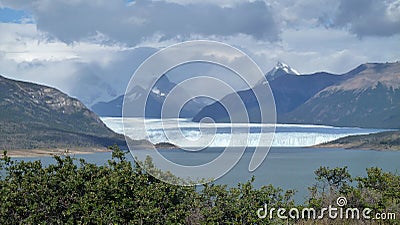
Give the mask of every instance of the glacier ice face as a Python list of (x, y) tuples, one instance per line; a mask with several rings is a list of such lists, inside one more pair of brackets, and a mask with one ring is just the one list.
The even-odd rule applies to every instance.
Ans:
[[(255, 147), (268, 145), (268, 140), (261, 140), (258, 132), (261, 126), (270, 126), (265, 124), (248, 124), (238, 123), (234, 124), (224, 123), (216, 123), (216, 130), (213, 124), (200, 124), (184, 119), (165, 119), (162, 121), (158, 119), (149, 119), (133, 118), (129, 118), (130, 122), (128, 127), (125, 127), (125, 131), (128, 136), (134, 139), (147, 139), (154, 143), (165, 142), (173, 140), (176, 145), (187, 148), (207, 146), (212, 147), (241, 146)], [(331, 141), (343, 137), (351, 135), (368, 134), (383, 131), (376, 129), (371, 129), (309, 125), (277, 124), (272, 147), (307, 147)], [(124, 133), (124, 129), (122, 125), (122, 118), (103, 117), (102, 119), (105, 124), (117, 133)], [(146, 132), (137, 130), (135, 124), (145, 122), (147, 130)], [(231, 134), (232, 127), (235, 128), (235, 133)], [(179, 129), (175, 126), (179, 123)], [(148, 136), (142, 136), (145, 132)], [(249, 129), (250, 133), (247, 133)]]

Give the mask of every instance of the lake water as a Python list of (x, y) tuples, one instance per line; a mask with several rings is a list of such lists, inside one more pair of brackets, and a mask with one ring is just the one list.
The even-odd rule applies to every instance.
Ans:
[[(348, 166), (349, 170), (353, 176), (366, 176), (365, 169), (371, 167), (379, 167), (386, 171), (400, 173), (400, 152), (387, 152), (368, 150), (321, 149), (296, 147), (273, 147), (270, 151), (266, 159), (256, 171), (252, 172), (248, 172), (248, 166), (252, 153), (251, 149), (246, 150), (242, 158), (234, 168), (215, 182), (221, 184), (235, 185), (239, 182), (246, 182), (254, 175), (256, 179), (254, 185), (257, 187), (270, 184), (285, 189), (294, 189), (298, 191), (295, 197), (296, 202), (303, 203), (308, 194), (307, 188), (315, 184), (314, 171), (321, 166), (338, 167)], [(199, 162), (208, 160), (220, 154), (221, 148), (210, 148), (205, 152), (199, 152), (195, 158), (190, 153), (177, 151), (165, 150), (160, 150), (167, 158), (175, 160), (177, 162), (189, 165), (195, 161)], [(77, 158), (83, 158), (90, 162), (102, 165), (108, 161), (111, 157), (111, 152), (82, 155), (76, 155)], [(42, 157), (40, 158), (25, 158), (22, 160), (35, 160), (40, 159), (45, 165), (55, 161), (50, 157)], [(127, 158), (133, 162), (132, 156), (128, 153)], [(141, 152), (146, 155), (146, 149)]]

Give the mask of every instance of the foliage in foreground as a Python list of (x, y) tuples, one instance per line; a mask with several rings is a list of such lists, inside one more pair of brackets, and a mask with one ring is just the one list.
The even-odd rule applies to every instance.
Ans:
[[(254, 179), (231, 188), (224, 185), (208, 184), (201, 187), (185, 187), (171, 185), (158, 180), (148, 174), (137, 165), (132, 165), (118, 148), (114, 146), (112, 158), (106, 165), (101, 166), (89, 163), (82, 159), (78, 160), (70, 157), (55, 157), (56, 163), (44, 167), (40, 161), (28, 162), (14, 161), (5, 155), (0, 161), (0, 224), (57, 224), (61, 223), (74, 224), (283, 224), (289, 223), (306, 224), (313, 221), (301, 220), (281, 220), (277, 218), (269, 218), (259, 219), (257, 215), (257, 209), (267, 203), (269, 207), (277, 207), (289, 208), (295, 206), (292, 199), (294, 191), (285, 191), (270, 185), (255, 189), (252, 184)], [(305, 205), (295, 207), (322, 207), (335, 201), (337, 196), (346, 196), (351, 204), (358, 207), (370, 207), (376, 210), (388, 210), (399, 212), (400, 196), (400, 177), (391, 173), (385, 173), (376, 168), (368, 169), (368, 177), (352, 179), (346, 168), (339, 168), (331, 169), (322, 167), (316, 171), (317, 184), (310, 188), (311, 196)], [(328, 224), (339, 224), (331, 221), (319, 221)], [(357, 181), (357, 186), (351, 185), (352, 180)], [(345, 224), (352, 224), (352, 221), (345, 221)]]

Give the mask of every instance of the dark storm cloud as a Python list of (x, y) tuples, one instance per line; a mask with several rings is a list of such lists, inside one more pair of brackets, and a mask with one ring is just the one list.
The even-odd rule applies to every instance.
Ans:
[(336, 14), (334, 18), (333, 26), (340, 27), (344, 27), (361, 37), (366, 36), (388, 36), (400, 33), (400, 0), (341, 0)]
[(136, 44), (149, 38), (154, 38), (163, 40), (174, 38), (186, 38), (192, 35), (217, 36), (226, 36), (240, 34), (246, 34), (260, 40), (277, 40), (280, 30), (274, 18), (272, 10), (262, 1), (247, 2), (239, 3), (229, 7), (223, 7), (215, 4), (205, 3), (178, 4), (170, 2), (141, 0), (128, 4), (123, 1), (116, 1), (100, 0), (96, 1), (64, 0), (49, 1), (45, 0), (27, 1), (10, 1), (2, 1), (12, 6), (31, 10), (36, 21), (38, 28), (63, 41), (68, 42), (80, 41), (89, 37), (99, 36), (103, 39), (130, 44)]

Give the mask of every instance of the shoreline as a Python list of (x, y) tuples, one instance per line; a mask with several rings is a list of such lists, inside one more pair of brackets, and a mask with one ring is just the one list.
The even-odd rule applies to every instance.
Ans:
[[(7, 156), (14, 158), (22, 158), (26, 157), (30, 158), (37, 157), (49, 157), (57, 155), (58, 156), (77, 155), (98, 153), (105, 152), (111, 152), (112, 150), (108, 148), (104, 147), (79, 147), (75, 148), (50, 148), (28, 149), (22, 149), (4, 150), (0, 150), (0, 157), (3, 157), (3, 152), (7, 150)], [(164, 143), (158, 143), (154, 145), (146, 140), (140, 140), (133, 144), (138, 148), (144, 150), (154, 150), (154, 148), (161, 149), (170, 150), (179, 149), (179, 147), (170, 143), (162, 142)]]
[(321, 148), (338, 148), (351, 149), (349, 150), (356, 149), (364, 150), (367, 149), (373, 149), (379, 151), (400, 151), (400, 131), (384, 131), (386, 132), (372, 133), (372, 134), (348, 136), (329, 142), (320, 144), (314, 147)]
[[(7, 150), (7, 157), (18, 158), (26, 158), (42, 157), (63, 156), (67, 156), (87, 154), (91, 154), (105, 152), (109, 152), (113, 151), (107, 148), (97, 147), (83, 147), (79, 148), (75, 148), (71, 149), (67, 148), (41, 149), (21, 149)], [(320, 144), (312, 146), (306, 146), (302, 148), (327, 149), (342, 149), (347, 150), (368, 151), (391, 152), (400, 151), (400, 149), (396, 148), (385, 148), (382, 146), (364, 146), (349, 144), (338, 144)], [(164, 150), (170, 150), (168, 151), (179, 149), (179, 146), (157, 146), (157, 149)], [(153, 148), (148, 148), (148, 146), (140, 146), (140, 149), (147, 151), (151, 149), (154, 150)], [(0, 150), (0, 156), (2, 159), (4, 150)]]
[(365, 150), (385, 152), (391, 152), (400, 151), (400, 148), (397, 146), (398, 147), (379, 146), (364, 146), (349, 144), (318, 144), (318, 145), (307, 147), (310, 148), (315, 148), (319, 149), (330, 148), (338, 148), (348, 150), (354, 150), (365, 151)]
[(62, 156), (66, 156), (86, 154), (90, 154), (102, 152), (109, 152), (113, 151), (109, 149), (104, 147), (105, 148), (97, 147), (83, 147), (81, 148), (75, 148), (71, 149), (67, 148), (42, 149), (21, 149), (7, 150), (3, 150), (0, 152), (1, 154), (0, 158), (1, 157), (3, 157), (3, 151), (7, 151), (7, 155), (8, 157), (17, 158), (22, 158), (26, 157), (30, 158), (37, 157), (41, 157)]

